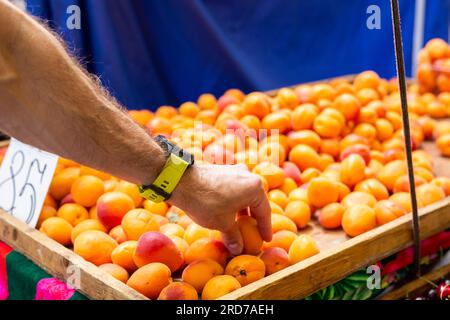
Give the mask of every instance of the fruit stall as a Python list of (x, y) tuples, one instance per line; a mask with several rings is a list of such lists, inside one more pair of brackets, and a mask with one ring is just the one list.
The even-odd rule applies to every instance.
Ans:
[[(350, 289), (356, 289), (361, 299), (378, 295), (361, 291), (367, 280), (366, 267), (376, 265), (385, 276), (406, 269), (412, 262), (411, 248), (413, 241), (410, 189), (405, 158), (400, 98), (396, 79), (382, 79), (374, 71), (366, 71), (354, 76), (347, 76), (270, 91), (245, 94), (238, 89), (230, 89), (217, 99), (211, 94), (202, 94), (196, 102), (186, 102), (178, 107), (162, 106), (154, 112), (146, 110), (130, 111), (129, 115), (152, 135), (163, 134), (195, 156), (197, 163), (242, 164), (260, 177), (271, 204), (273, 240), (265, 243), (259, 235), (254, 218), (239, 214), (237, 219), (244, 241), (244, 253), (233, 258), (223, 244), (220, 233), (197, 225), (180, 209), (165, 203), (157, 204), (139, 197), (138, 186), (60, 157), (36, 229), (0, 210), (0, 240), (62, 283), (68, 282), (80, 293), (91, 299), (312, 299), (319, 293), (323, 299), (349, 298)], [(422, 245), (422, 262), (428, 265), (446, 254), (450, 246), (450, 123), (450, 76), (446, 71), (450, 59), (450, 47), (443, 40), (433, 39), (421, 52), (417, 80), (409, 82), (408, 93), (413, 159)], [(429, 283), (440, 284), (450, 273), (448, 262), (420, 278), (406, 281), (381, 299), (402, 299), (420, 291)], [(8, 142), (0, 144), (0, 160), (6, 151)], [(446, 283), (438, 293), (448, 292)]]

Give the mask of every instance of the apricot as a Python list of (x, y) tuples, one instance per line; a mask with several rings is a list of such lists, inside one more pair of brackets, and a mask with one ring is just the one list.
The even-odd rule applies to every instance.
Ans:
[(194, 118), (200, 111), (200, 107), (199, 109), (198, 105), (193, 102), (188, 101), (180, 105), (179, 109), (179, 113), (187, 117)]
[(181, 226), (175, 223), (167, 223), (160, 227), (160, 232), (168, 236), (174, 235), (175, 236), (179, 236), (177, 237), (183, 238), (184, 234), (184, 228)]
[(293, 109), (298, 106), (299, 102), (299, 101), (295, 92), (295, 91), (289, 88), (281, 88), (277, 93), (276, 100), (281, 109)]
[(318, 177), (320, 178), (315, 178), (310, 181), (307, 190), (309, 204), (320, 208), (330, 203), (338, 201), (339, 195), (339, 190), (337, 184), (333, 181), (326, 178)]
[(160, 226), (156, 219), (154, 219), (154, 215), (148, 211), (144, 209), (134, 209), (126, 213), (122, 220), (121, 224), (126, 235), (129, 240), (138, 240), (140, 236), (146, 232), (151, 231), (159, 231)]
[(417, 198), (420, 199), (421, 204), (424, 206), (434, 203), (445, 198), (445, 194), (444, 190), (440, 187), (435, 185), (435, 184), (428, 183), (420, 186), (417, 189)]
[(400, 160), (395, 160), (388, 163), (377, 173), (376, 178), (386, 186), (389, 191), (393, 191), (396, 180), (407, 173), (407, 169), (405, 161)]
[(75, 226), (81, 222), (89, 218), (89, 214), (87, 210), (82, 206), (78, 204), (72, 203), (67, 203), (62, 206), (58, 209), (57, 216), (64, 219), (69, 222), (73, 226)]
[(288, 135), (288, 144), (290, 148), (292, 148), (299, 144), (302, 144), (307, 145), (313, 148), (314, 150), (319, 151), (319, 150), (321, 143), (321, 139), (319, 135), (315, 132), (311, 130), (302, 130), (298, 131), (291, 131)]
[(269, 131), (273, 130), (277, 130), (279, 134), (280, 133), (283, 133), (287, 131), (291, 128), (291, 119), (289, 115), (288, 115), (284, 112), (274, 112), (265, 116), (262, 121), (261, 124), (262, 129), (265, 129)]
[(303, 188), (297, 188), (293, 190), (292, 190), (289, 195), (288, 197), (289, 201), (300, 200), (305, 202), (309, 204), (308, 194), (307, 193), (307, 189)]
[(379, 180), (372, 178), (361, 181), (357, 184), (354, 189), (356, 191), (361, 191), (366, 192), (373, 195), (378, 201), (381, 200), (387, 199), (389, 197), (389, 193), (387, 189), (384, 184), (382, 184)]
[(339, 203), (331, 203), (320, 209), (318, 219), (321, 226), (327, 229), (335, 229), (341, 227), (342, 218), (346, 208), (345, 206)]
[(204, 151), (204, 160), (209, 163), (214, 164), (219, 164), (221, 165), (226, 164), (230, 164), (230, 165), (235, 163), (235, 160), (234, 153), (218, 143), (214, 143), (207, 146)]
[(334, 163), (334, 159), (331, 155), (324, 153), (322, 154), (320, 154), (320, 170), (324, 170), (330, 165)]
[(257, 255), (261, 250), (262, 245), (263, 241), (258, 229), (257, 222), (254, 218), (246, 215), (242, 215), (237, 218), (237, 223), (243, 239), (243, 244), (244, 246), (243, 253), (253, 255)]
[(49, 188), (49, 193), (55, 200), (59, 200), (63, 199), (66, 195), (70, 193), (72, 185), (76, 179), (80, 176), (80, 167), (70, 167), (64, 169), (53, 177), (52, 181)]
[(301, 174), (300, 170), (297, 166), (297, 165), (291, 162), (287, 161), (283, 163), (283, 170), (286, 178), (290, 178), (293, 179), (298, 185), (301, 181)]
[(437, 138), (436, 143), (437, 146), (442, 155), (447, 156), (445, 157), (450, 157), (450, 134), (446, 133), (447, 134), (443, 134)]
[(189, 245), (184, 239), (174, 235), (169, 235), (168, 237), (172, 240), (182, 254), (184, 260), (185, 253), (189, 247)]
[(394, 220), (399, 217), (406, 214), (407, 212), (405, 208), (401, 206), (397, 203), (391, 200), (381, 200), (374, 206), (374, 210), (376, 215), (376, 220), (378, 225), (382, 225)]
[(286, 216), (295, 223), (299, 230), (305, 227), (306, 227), (309, 222), (311, 218), (311, 210), (309, 204), (303, 201), (292, 201), (287, 205), (285, 209), (284, 214)]
[(236, 278), (242, 286), (249, 284), (258, 280), (264, 277), (265, 273), (265, 265), (263, 261), (258, 257), (250, 255), (241, 255), (235, 257), (229, 261), (225, 269), (225, 274), (230, 275)]
[(297, 188), (297, 184), (292, 178), (288, 177), (286, 177), (283, 183), (280, 187), (280, 189), (285, 195), (289, 195), (289, 193), (293, 190)]
[(150, 299), (155, 299), (159, 296), (160, 292), (172, 282), (171, 274), (171, 270), (165, 265), (161, 263), (156, 262), (150, 263), (140, 268), (133, 273), (127, 282), (127, 285), (139, 292)]
[(375, 197), (371, 194), (366, 192), (359, 191), (355, 191), (350, 193), (341, 201), (341, 204), (348, 208), (349, 208), (357, 204), (363, 204), (372, 207), (376, 204), (377, 201)]
[(193, 242), (186, 251), (185, 256), (185, 262), (189, 264), (194, 261), (200, 259), (205, 259), (205, 258), (213, 260), (224, 266), (227, 259), (229, 255), (229, 251), (222, 242), (215, 239), (206, 238), (202, 238)]
[(292, 128), (295, 130), (301, 130), (312, 129), (314, 121), (317, 116), (319, 112), (319, 108), (314, 104), (306, 103), (308, 104), (303, 104), (299, 106), (293, 111), (291, 116), (292, 124)]
[(137, 185), (134, 184), (123, 180), (121, 180), (117, 185), (114, 191), (121, 192), (128, 195), (129, 196), (133, 199), (134, 204), (136, 208), (140, 206), (143, 200), (143, 199), (140, 194)]
[(40, 213), (36, 228), (39, 229), (43, 222), (49, 218), (51, 217), (55, 217), (57, 215), (57, 211), (54, 207), (46, 205), (43, 205), (43, 206)]
[(446, 177), (438, 177), (436, 178), (432, 179), (430, 183), (442, 188), (446, 196), (450, 195), (450, 178)]
[(97, 215), (100, 222), (108, 228), (112, 228), (120, 224), (122, 220), (126, 213), (135, 208), (133, 199), (129, 196), (121, 192), (109, 192), (104, 194), (98, 199), (97, 204)]
[[(410, 188), (409, 177), (408, 175), (406, 175), (399, 177), (395, 182), (393, 191), (394, 193), (403, 192), (410, 192)], [(426, 183), (428, 182), (425, 179), (420, 176), (416, 175), (414, 175), (415, 186), (417, 187)]]
[(199, 225), (195, 223), (191, 223), (185, 230), (184, 235), (184, 239), (188, 244), (192, 244), (195, 241), (202, 238), (206, 238), (210, 237), (210, 230)]
[(372, 71), (364, 71), (356, 76), (354, 80), (353, 84), (356, 90), (358, 91), (365, 88), (370, 88), (375, 90), (379, 87), (380, 83), (380, 78), (376, 72)]
[(106, 233), (107, 229), (97, 220), (93, 219), (88, 219), (81, 222), (72, 229), (71, 238), (73, 244), (77, 236), (84, 232), (88, 230), (97, 230)]
[(289, 218), (286, 216), (279, 214), (272, 214), (271, 217), (272, 229), (272, 233), (275, 233), (281, 230), (286, 230), (294, 232), (297, 232), (297, 227), (295, 223)]
[(74, 181), (71, 187), (71, 192), (74, 202), (79, 204), (85, 207), (91, 207), (95, 205), (98, 199), (104, 192), (104, 185), (103, 180), (95, 176), (90, 175), (86, 175), (78, 178)]
[(206, 283), (215, 276), (222, 275), (224, 271), (223, 267), (215, 261), (210, 259), (200, 259), (192, 262), (183, 270), (182, 276), (182, 280), (187, 283), (193, 286), (197, 292), (201, 293)]
[(297, 165), (300, 170), (305, 170), (308, 168), (320, 168), (320, 157), (316, 151), (308, 145), (303, 145), (301, 144), (296, 146), (290, 151), (289, 156), (289, 161)]
[(117, 226), (113, 228), (109, 231), (109, 235), (120, 244), (128, 240), (128, 238), (122, 226), (120, 225)]
[(197, 292), (190, 284), (183, 282), (172, 282), (161, 291), (158, 300), (198, 300), (198, 296)]
[(125, 284), (128, 281), (129, 277), (129, 275), (126, 269), (125, 269), (119, 265), (111, 263), (106, 263), (99, 266), (99, 268)]
[(370, 162), (370, 147), (366, 145), (362, 144), (352, 144), (341, 151), (340, 156), (340, 160), (342, 161), (350, 155), (353, 154), (357, 154), (361, 156), (364, 160), (367, 166)]
[(242, 104), (243, 108), (244, 108), (245, 114), (251, 114), (257, 116), (260, 120), (270, 113), (270, 105), (266, 95), (262, 93), (258, 92), (252, 92), (246, 96)]
[(289, 256), (285, 250), (281, 248), (277, 247), (272, 247), (264, 250), (260, 256), (260, 259), (264, 262), (265, 266), (265, 276), (269, 275), (279, 271), (289, 266), (290, 264), (290, 260)]
[(269, 200), (281, 207), (283, 210), (289, 201), (288, 198), (288, 197), (284, 192), (278, 189), (274, 189), (270, 191), (269, 190), (268, 196)]
[(266, 248), (277, 247), (284, 249), (287, 253), (292, 243), (297, 237), (297, 233), (292, 231), (286, 230), (280, 230), (273, 234), (272, 239), (270, 242), (264, 242), (262, 247), (264, 251)]
[(173, 273), (183, 265), (183, 257), (178, 248), (170, 238), (159, 232), (154, 232), (150, 231), (145, 233), (139, 238), (133, 257), (134, 262), (136, 266), (140, 267), (153, 262), (161, 262), (168, 266)]
[(376, 215), (374, 209), (364, 204), (355, 204), (351, 206), (348, 206), (343, 216), (342, 221), (342, 226), (347, 235), (354, 237), (372, 229), (376, 227)]
[(116, 180), (114, 179), (104, 180), (104, 190), (105, 194), (107, 192), (115, 191), (114, 190), (117, 186), (119, 182)]
[(43, 205), (45, 206), (49, 206), (54, 208), (57, 209), (58, 207), (56, 202), (54, 198), (48, 193), (47, 193), (45, 197)]
[(422, 167), (414, 167), (414, 173), (415, 177), (416, 175), (424, 179), (428, 182), (432, 181), (432, 180), (434, 177), (433, 173), (429, 170), (426, 169)]
[(119, 245), (112, 237), (101, 231), (95, 230), (87, 230), (76, 237), (74, 244), (74, 252), (82, 257), (86, 260), (98, 266), (107, 263), (111, 263), (111, 254), (114, 249)]
[(360, 101), (353, 95), (348, 93), (344, 93), (338, 96), (337, 96), (335, 100), (334, 99), (333, 107), (340, 111), (346, 118), (348, 120), (355, 120), (358, 116), (361, 105)]
[[(343, 125), (341, 121), (335, 117), (326, 114), (322, 112), (314, 119), (313, 128), (321, 137), (326, 138), (336, 138), (340, 135), (343, 128)], [(327, 110), (334, 110), (332, 109), (324, 109)], [(338, 112), (340, 111), (335, 111)]]
[(165, 216), (168, 210), (169, 210), (169, 206), (164, 202), (156, 203), (150, 200), (145, 200), (143, 203), (143, 207), (147, 210), (154, 214), (160, 215), (161, 216)]
[(341, 182), (338, 182), (336, 183), (338, 188), (339, 193), (339, 197), (338, 201), (341, 201), (351, 192), (348, 186)]
[(321, 153), (328, 154), (334, 158), (336, 159), (338, 156), (340, 152), (340, 143), (338, 139), (321, 139), (320, 150)]
[(315, 168), (306, 168), (301, 174), (301, 180), (303, 184), (306, 184), (310, 182), (311, 180), (320, 176), (321, 172), (319, 169)]
[(65, 246), (70, 245), (71, 243), (71, 234), (73, 228), (71, 224), (64, 219), (57, 217), (51, 217), (43, 221), (41, 226), (39, 230), (57, 242)]
[(359, 182), (365, 179), (365, 173), (366, 165), (364, 159), (358, 154), (351, 154), (342, 161), (340, 168), (340, 180), (345, 184), (350, 187), (355, 186)]
[(129, 273), (133, 273), (138, 268), (134, 262), (133, 257), (134, 252), (137, 246), (137, 241), (130, 240), (132, 241), (126, 241), (120, 244), (112, 251), (111, 255), (111, 259), (113, 263), (122, 267), (126, 269)]
[(240, 288), (241, 288), (241, 284), (235, 277), (228, 275), (219, 275), (212, 278), (206, 283), (202, 292), (202, 300), (213, 300), (225, 295)]
[(285, 176), (283, 169), (282, 169), (278, 166), (270, 162), (262, 162), (257, 165), (256, 165), (252, 171), (254, 173), (260, 175), (266, 179), (267, 180), (269, 189), (273, 189), (279, 187), (283, 184)]
[(312, 237), (308, 235), (302, 234), (297, 237), (290, 246), (288, 254), (290, 259), (291, 265), (306, 259), (318, 253), (319, 253), (319, 249), (315, 241)]

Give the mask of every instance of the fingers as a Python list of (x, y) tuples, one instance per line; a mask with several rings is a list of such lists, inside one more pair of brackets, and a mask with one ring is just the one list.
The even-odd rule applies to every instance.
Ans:
[(272, 237), (271, 213), (271, 208), (267, 197), (264, 191), (262, 189), (258, 194), (258, 195), (255, 201), (255, 205), (250, 206), (250, 210), (251, 214), (257, 221), (258, 228), (260, 233), (262, 237), (265, 241), (271, 241)]
[(241, 233), (236, 223), (234, 223), (230, 229), (226, 232), (222, 232), (222, 237), (225, 245), (228, 249), (233, 255), (238, 255), (242, 252), (243, 248), (243, 241)]

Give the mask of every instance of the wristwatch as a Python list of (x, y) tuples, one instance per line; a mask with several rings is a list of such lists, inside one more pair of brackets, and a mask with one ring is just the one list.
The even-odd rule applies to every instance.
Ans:
[(155, 140), (161, 147), (166, 154), (167, 160), (161, 172), (152, 184), (139, 186), (139, 190), (142, 197), (157, 203), (168, 200), (176, 186), (177, 186), (186, 170), (194, 164), (194, 156), (190, 153), (184, 150), (168, 140), (164, 136), (160, 135), (155, 138)]

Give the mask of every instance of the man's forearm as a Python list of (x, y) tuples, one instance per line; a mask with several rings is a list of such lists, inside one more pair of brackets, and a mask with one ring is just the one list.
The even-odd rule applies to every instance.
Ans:
[(69, 57), (61, 43), (42, 26), (31, 18), (4, 1), (0, 0), (0, 87), (0, 129), (6, 133), (34, 146), (74, 160), (86, 165), (98, 168), (136, 183), (148, 183), (154, 180), (165, 161), (162, 150), (149, 137), (147, 133), (130, 119), (110, 97)]

